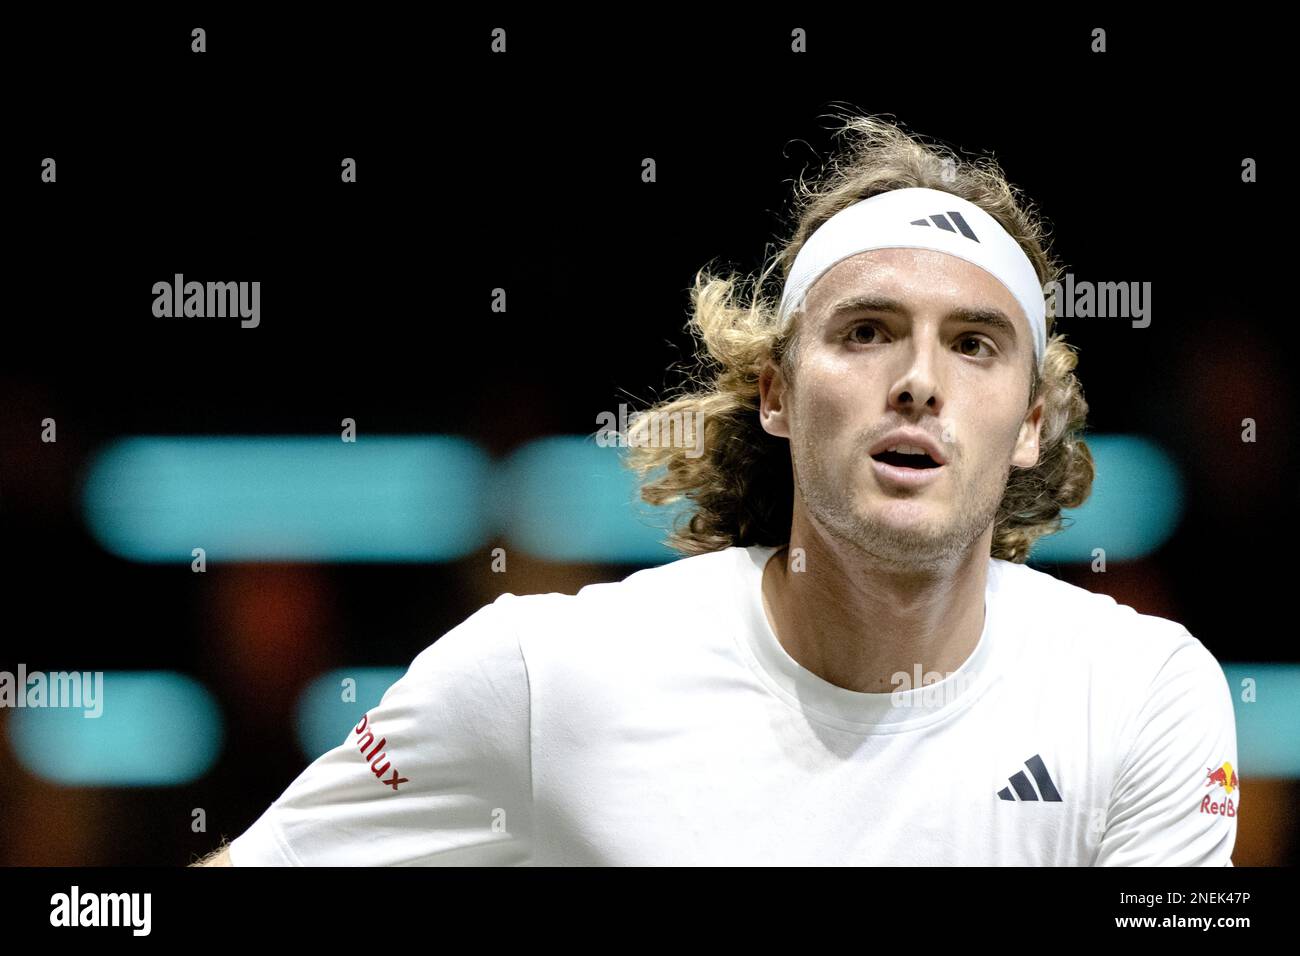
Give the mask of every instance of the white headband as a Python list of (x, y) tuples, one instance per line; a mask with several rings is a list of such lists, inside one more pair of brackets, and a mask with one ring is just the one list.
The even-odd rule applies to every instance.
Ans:
[(793, 310), (802, 306), (809, 289), (833, 265), (860, 252), (885, 248), (921, 248), (947, 253), (971, 262), (994, 276), (1013, 294), (1027, 317), (1034, 339), (1036, 359), (1041, 370), (1046, 344), (1046, 309), (1042, 290), (1035, 268), (1019, 245), (990, 214), (967, 200), (945, 191), (911, 186), (880, 193), (837, 212), (813, 232), (798, 252), (780, 302), (779, 319), (783, 324)]

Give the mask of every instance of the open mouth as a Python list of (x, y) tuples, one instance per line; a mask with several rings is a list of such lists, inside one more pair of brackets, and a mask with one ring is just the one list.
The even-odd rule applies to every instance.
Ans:
[(908, 454), (896, 452), (882, 452), (871, 456), (874, 460), (897, 467), (920, 469), (933, 469), (941, 466), (927, 454)]

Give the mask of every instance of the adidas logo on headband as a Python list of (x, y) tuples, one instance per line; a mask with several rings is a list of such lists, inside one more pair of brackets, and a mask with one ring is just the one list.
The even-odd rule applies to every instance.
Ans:
[[(958, 211), (950, 211), (946, 214), (936, 214), (929, 217), (938, 228), (951, 232), (960, 231), (966, 238), (979, 242), (978, 238)], [(913, 220), (910, 225), (930, 227), (930, 222), (925, 219)], [(957, 228), (952, 227), (954, 221)], [(951, 222), (945, 217), (951, 217)]]

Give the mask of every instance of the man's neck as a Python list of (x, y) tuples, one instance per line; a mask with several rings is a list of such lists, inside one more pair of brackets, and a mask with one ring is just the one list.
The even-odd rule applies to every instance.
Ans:
[(911, 681), (918, 665), (922, 674), (936, 671), (945, 677), (971, 656), (983, 631), (989, 543), (983, 535), (962, 558), (942, 570), (903, 570), (877, 562), (857, 549), (816, 533), (805, 533), (790, 546), (803, 548), (802, 560), (791, 567), (788, 548), (779, 549), (768, 562), (762, 576), (763, 605), (779, 642), (798, 664), (834, 685), (861, 692), (890, 693), (902, 687), (893, 677), (901, 671)]

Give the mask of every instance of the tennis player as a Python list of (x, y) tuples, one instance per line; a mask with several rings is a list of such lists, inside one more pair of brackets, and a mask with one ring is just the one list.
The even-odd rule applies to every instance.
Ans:
[[(1233, 703), (1216, 658), (1185, 628), (1027, 566), (1032, 543), (1061, 528), (1061, 511), (1084, 503), (1094, 478), (1074, 350), (1055, 334), (1043, 287), (1060, 274), (1038, 219), (992, 161), (970, 162), (878, 118), (855, 116), (840, 131), (850, 144), (814, 185), (798, 184), (795, 231), (746, 296), (743, 278), (697, 274), (691, 298), (703, 365), (678, 394), (649, 410), (626, 435), (647, 502), (689, 501), (694, 513), (670, 538), (685, 557), (575, 594), (503, 595), (431, 644), (337, 747), (310, 764), (248, 830), (205, 863), (242, 865), (652, 865), (745, 864), (1230, 866), (1241, 802)], [(692, 442), (644, 441), (654, 415), (704, 423), (703, 455)], [(781, 269), (780, 297), (765, 295), (767, 276)]]

